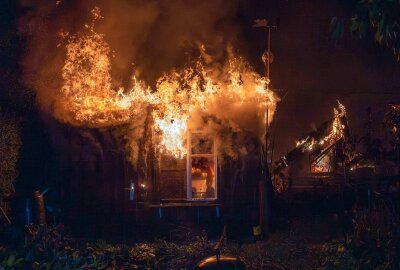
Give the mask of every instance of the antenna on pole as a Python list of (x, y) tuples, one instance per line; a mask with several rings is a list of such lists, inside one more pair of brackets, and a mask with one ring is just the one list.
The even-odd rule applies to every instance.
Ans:
[[(267, 29), (267, 51), (264, 51), (262, 58), (265, 68), (265, 76), (267, 79), (269, 84), (270, 82), (270, 66), (273, 60), (273, 55), (271, 52), (271, 30), (275, 29), (279, 29), (278, 28), (280, 24), (280, 20), (281, 19), (277, 18), (274, 23), (270, 23), (268, 20), (264, 19), (258, 19), (254, 20), (255, 25), (254, 23), (253, 27), (258, 28), (263, 28)], [(267, 177), (269, 177), (268, 154), (268, 150), (269, 116), (269, 111), (268, 104), (267, 102), (266, 115), (266, 132), (265, 151), (266, 171)]]
[[(261, 229), (268, 233), (269, 229), (269, 225), (271, 217), (270, 212), (270, 206), (267, 200), (267, 195), (271, 193), (267, 191), (272, 188), (271, 178), (270, 171), (268, 161), (269, 160), (268, 155), (269, 126), (269, 109), (267, 101), (266, 110), (266, 121), (264, 157), (265, 168), (264, 171), (265, 175), (265, 179), (259, 182), (259, 225)], [(267, 29), (267, 51), (264, 51), (262, 58), (265, 68), (265, 76), (267, 79), (269, 85), (270, 81), (270, 65), (273, 60), (273, 56), (271, 52), (271, 30), (279, 28), (280, 21), (278, 17), (274, 23), (270, 23), (267, 19), (255, 19), (253, 27), (259, 28), (263, 28)]]
[(270, 23), (268, 20), (264, 19), (258, 19), (254, 20), (254, 24), (255, 23), (252, 27), (259, 28), (266, 28), (267, 30), (267, 51), (264, 52), (262, 56), (262, 61), (264, 62), (265, 66), (265, 75), (268, 80), (270, 80), (270, 64), (271, 64), (273, 60), (273, 56), (271, 52), (271, 31), (272, 29), (276, 29), (279, 27), (280, 23), (280, 18), (276, 18), (275, 23)]

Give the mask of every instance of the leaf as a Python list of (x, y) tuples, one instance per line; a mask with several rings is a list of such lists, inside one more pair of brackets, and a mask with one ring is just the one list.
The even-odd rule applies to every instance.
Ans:
[(354, 20), (352, 19), (351, 23), (349, 28), (351, 32), (354, 32), (359, 31), (360, 24), (359, 23), (357, 20)]
[(332, 32), (337, 22), (337, 18), (336, 16), (332, 18), (330, 24), (329, 28), (329, 32)]
[(330, 30), (331, 36), (333, 40), (337, 41), (342, 38), (342, 37), (344, 33), (344, 19), (342, 18), (338, 19), (337, 17), (333, 17), (330, 24)]
[(22, 259), (24, 258), (19, 258), (15, 261), (15, 265), (17, 266), (21, 266), (24, 260)]
[(379, 23), (379, 30), (381, 33), (384, 27), (385, 20), (383, 16), (382, 17)]
[(15, 259), (15, 255), (13, 254), (12, 254), (8, 257), (6, 265), (9, 267), (12, 267)]

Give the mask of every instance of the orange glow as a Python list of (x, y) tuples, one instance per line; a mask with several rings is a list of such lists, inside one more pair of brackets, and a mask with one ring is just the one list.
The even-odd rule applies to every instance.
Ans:
[(111, 51), (102, 34), (97, 33), (94, 29), (95, 21), (102, 18), (98, 7), (92, 10), (93, 18), (93, 24), (86, 26), (88, 34), (71, 35), (67, 33), (61, 34), (66, 42), (66, 59), (62, 71), (63, 84), (60, 93), (60, 97), (57, 101), (62, 113), (75, 124), (93, 127), (112, 126), (131, 122), (147, 108), (151, 108), (151, 114), (153, 118), (155, 137), (158, 147), (161, 151), (175, 157), (183, 157), (186, 153), (186, 137), (190, 120), (196, 111), (222, 118), (232, 124), (238, 126), (223, 111), (225, 107), (229, 107), (232, 113), (245, 108), (258, 109), (257, 117), (263, 120), (265, 125), (265, 112), (268, 105), (271, 122), (278, 99), (268, 87), (268, 80), (256, 73), (242, 57), (237, 57), (231, 51), (225, 64), (221, 66), (206, 66), (200, 57), (193, 66), (180, 70), (174, 70), (165, 74), (157, 80), (156, 89), (151, 90), (142, 82), (133, 76), (130, 89), (118, 88), (113, 87), (111, 75)]
[(308, 151), (312, 151), (316, 145), (322, 146), (322, 147), (333, 144), (335, 142), (344, 137), (344, 129), (345, 127), (340, 119), (346, 115), (346, 111), (345, 106), (338, 101), (338, 108), (334, 108), (334, 117), (331, 130), (329, 134), (323, 138), (318, 141), (313, 138), (308, 137), (300, 141), (296, 141), (296, 147), (302, 146), (304, 152), (304, 150)]
[(115, 89), (112, 85), (112, 79), (110, 73), (111, 66), (110, 57), (111, 53), (108, 44), (104, 41), (104, 36), (95, 32), (94, 27), (94, 22), (101, 17), (99, 7), (92, 10), (93, 18), (93, 22), (91, 26), (86, 25), (89, 34), (78, 36), (70, 36), (69, 33), (61, 33), (62, 37), (67, 40), (66, 49), (66, 59), (62, 71), (63, 83), (58, 101), (63, 112), (67, 112), (69, 116), (77, 125), (84, 125), (95, 127), (115, 125), (128, 122), (132, 115), (143, 109), (144, 102), (149, 96), (149, 90), (145, 88), (136, 78), (132, 78), (132, 88), (127, 91), (123, 88)]

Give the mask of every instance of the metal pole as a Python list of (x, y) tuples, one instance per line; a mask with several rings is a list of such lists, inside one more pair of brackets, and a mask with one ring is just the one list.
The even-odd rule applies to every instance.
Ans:
[[(265, 167), (264, 172), (265, 176), (260, 178), (259, 185), (259, 226), (255, 227), (253, 228), (253, 234), (255, 228), (259, 230), (263, 229), (264, 233), (268, 233), (270, 228), (269, 224), (271, 216), (270, 210), (271, 206), (269, 201), (272, 198), (268, 198), (272, 191), (271, 177), (270, 172), (268, 161), (269, 124), (269, 115), (268, 96), (266, 96), (266, 115), (265, 138), (265, 147), (266, 148), (262, 147), (261, 151), (265, 151), (264, 155), (265, 161), (264, 160)], [(271, 50), (271, 28), (277, 29), (279, 23), (278, 19), (276, 25), (270, 25), (266, 19), (256, 19), (254, 27), (262, 27), (267, 28), (267, 55), (263, 54), (262, 59), (264, 63), (265, 71), (265, 76), (269, 83), (270, 79)]]
[(268, 27), (268, 54), (267, 71), (267, 78), (269, 81), (270, 77), (270, 64), (271, 48), (271, 27)]
[[(266, 144), (265, 148), (266, 154), (265, 152), (266, 172), (266, 179), (268, 182), (269, 178), (269, 174), (268, 155), (268, 151), (269, 123), (269, 112), (268, 97), (265, 98), (267, 98), (266, 115)], [(271, 49), (271, 27), (267, 27), (268, 31), (267, 50), (268, 51), (266, 69), (266, 74), (268, 81), (270, 81), (270, 77)]]
[[(260, 213), (259, 216), (260, 220), (259, 222), (262, 229), (266, 229), (264, 233), (268, 232), (269, 226), (266, 226), (265, 222), (265, 218), (269, 219), (271, 217), (265, 217), (266, 209), (270, 205), (266, 205), (268, 199), (266, 195), (267, 191), (267, 185), (269, 185), (270, 177), (269, 169), (268, 158), (269, 124), (269, 114), (268, 97), (266, 97), (267, 100), (266, 113), (265, 140), (265, 182), (263, 181), (260, 182), (259, 191), (260, 198), (259, 199), (259, 209)], [(266, 70), (266, 76), (269, 82), (270, 78), (270, 67), (271, 45), (271, 28), (267, 26), (268, 32), (267, 49), (268, 53), (265, 66)], [(269, 220), (266, 221), (269, 222)]]
[[(269, 172), (268, 155), (268, 151), (269, 131), (269, 112), (268, 97), (265, 98), (267, 98), (266, 115), (266, 139), (265, 143), (266, 143), (265, 147), (265, 151), (266, 173), (266, 181), (269, 181)], [(271, 27), (267, 27), (268, 31), (267, 50), (268, 52), (266, 70), (266, 74), (268, 81), (270, 80), (270, 76), (271, 50)]]

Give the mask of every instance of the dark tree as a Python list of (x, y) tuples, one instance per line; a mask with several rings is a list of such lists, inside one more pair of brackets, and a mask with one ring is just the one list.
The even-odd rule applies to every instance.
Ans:
[(395, 0), (353, 0), (352, 9), (352, 16), (350, 19), (337, 17), (332, 18), (330, 28), (331, 36), (336, 41), (343, 37), (346, 28), (348, 28), (353, 35), (363, 39), (373, 39), (378, 44), (386, 47), (391, 50), (397, 61), (400, 61), (400, 2)]

